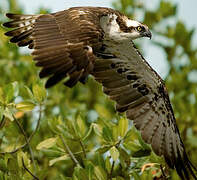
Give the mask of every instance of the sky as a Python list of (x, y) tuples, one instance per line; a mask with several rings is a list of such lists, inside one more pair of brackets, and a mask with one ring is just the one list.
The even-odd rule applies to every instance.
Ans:
[[(66, 9), (70, 7), (77, 6), (98, 6), (111, 7), (112, 9), (112, 2), (115, 0), (72, 0), (74, 1), (68, 0), (18, 0), (20, 4), (21, 4), (25, 11), (25, 13), (32, 14), (32, 13), (36, 13), (40, 7), (45, 8), (47, 8), (51, 10), (51, 12), (54, 12)], [(143, 45), (140, 49), (140, 51), (145, 52), (143, 53), (145, 57), (145, 58), (149, 63), (159, 74), (163, 79), (167, 76), (169, 68), (168, 69), (168, 64), (166, 58), (163, 54), (164, 52), (159, 48), (151, 44), (150, 40), (144, 38), (139, 41), (143, 41)], [(197, 4), (197, 0), (173, 0), (174, 4), (178, 4), (178, 14), (177, 18), (184, 21), (189, 28), (194, 28), (197, 30), (197, 10), (196, 11)], [(152, 8), (160, 1), (156, 0), (148, 0), (144, 1), (146, 2), (148, 8)], [(193, 44), (197, 47), (197, 31), (196, 32)], [(152, 39), (154, 40), (154, 33)]]

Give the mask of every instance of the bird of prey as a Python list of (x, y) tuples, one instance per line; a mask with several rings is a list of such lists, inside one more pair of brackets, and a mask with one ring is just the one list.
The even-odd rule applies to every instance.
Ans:
[(145, 37), (151, 38), (151, 33), (146, 25), (129, 18), (118, 11), (109, 8), (97, 7), (75, 7), (55, 13), (47, 14), (31, 15), (5, 14), (12, 20), (3, 24), (6, 27), (14, 29), (5, 33), (5, 35), (13, 37), (9, 40), (19, 46), (27, 46), (33, 50), (32, 54), (37, 66), (42, 67), (40, 74), (40, 78), (48, 77), (46, 84), (46, 89), (65, 79), (66, 76), (70, 78), (63, 83), (68, 87), (72, 87), (78, 82), (85, 83), (89, 74), (93, 75), (96, 81), (100, 82), (103, 86), (103, 90), (112, 100), (116, 101), (116, 110), (119, 112), (126, 112), (127, 118), (133, 121), (136, 128), (140, 131), (145, 142), (151, 144), (154, 151), (158, 156), (163, 156), (170, 168), (175, 168), (177, 172), (182, 180), (187, 180), (191, 177), (197, 179), (195, 172), (195, 168), (189, 160), (177, 126), (173, 111), (166, 88), (163, 81), (160, 77), (151, 67), (146, 61), (134, 45), (133, 40), (138, 38)]

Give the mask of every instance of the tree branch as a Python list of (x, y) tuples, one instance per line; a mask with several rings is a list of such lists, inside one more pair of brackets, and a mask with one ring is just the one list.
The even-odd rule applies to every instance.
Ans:
[(37, 178), (25, 165), (23, 157), (22, 159), (22, 163), (24, 168), (34, 179), (39, 180), (38, 176)]
[(85, 159), (86, 157), (86, 152), (83, 142), (80, 140), (79, 139), (80, 145), (81, 145), (84, 157)]
[(111, 170), (109, 176), (110, 180), (112, 180), (112, 175), (115, 163), (115, 161), (113, 159)]
[(162, 164), (160, 164), (160, 167), (162, 175), (164, 179), (165, 180), (167, 180), (168, 179), (163, 169)]
[(70, 157), (74, 163), (75, 164), (80, 166), (80, 164), (73, 154), (68, 146), (64, 140), (63, 136), (61, 134), (60, 137), (62, 141), (66, 151), (67, 151)]
[(34, 159), (34, 155), (31, 147), (30, 144), (29, 140), (26, 134), (26, 133), (23, 128), (16, 117), (15, 119), (15, 116), (13, 116), (14, 120), (19, 128), (25, 139), (27, 146), (28, 146), (31, 158), (32, 161), (34, 166), (34, 169), (36, 169), (35, 160)]
[(42, 109), (40, 108), (42, 108), (40, 104), (39, 113), (39, 117), (37, 123), (36, 128), (29, 137), (28, 140), (28, 142), (27, 144), (27, 142), (22, 145), (21, 146), (17, 148), (12, 151), (8, 152), (0, 152), (0, 154), (4, 154), (2, 155), (7, 154), (11, 154), (15, 153), (19, 150), (24, 148), (25, 146), (26, 148), (26, 144), (27, 146), (29, 142), (30, 143), (31, 140), (38, 130), (40, 126), (41, 119), (42, 115)]

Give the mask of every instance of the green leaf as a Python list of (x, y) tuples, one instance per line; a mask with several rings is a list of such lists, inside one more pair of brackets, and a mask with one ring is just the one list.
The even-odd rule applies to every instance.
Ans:
[(130, 141), (126, 143), (123, 143), (124, 147), (127, 149), (131, 150), (132, 152), (136, 152), (140, 150), (141, 148), (142, 150), (142, 148), (138, 141)]
[(119, 146), (118, 151), (119, 149), (120, 156), (120, 160), (121, 160), (125, 161), (123, 162), (126, 163), (127, 166), (129, 166), (131, 161), (130, 160), (130, 155), (128, 154), (126, 150)]
[(62, 133), (64, 137), (68, 138), (69, 139), (74, 141), (75, 140), (79, 140), (75, 137), (77, 136), (73, 136), (75, 135), (72, 131), (72, 129), (68, 129), (61, 125), (57, 125), (58, 132), (59, 130), (61, 134)]
[(82, 116), (79, 114), (78, 116), (77, 114), (76, 123), (77, 126), (76, 127), (78, 131), (78, 134), (81, 136), (79, 137), (83, 137), (85, 134), (86, 130), (86, 126), (83, 119), (82, 120)]
[(88, 180), (92, 180), (93, 178), (94, 169), (94, 165), (92, 164), (88, 164), (86, 168), (86, 169), (88, 172)]
[(32, 92), (29, 88), (30, 87), (28, 87), (24, 85), (24, 90), (25, 88), (26, 93), (29, 97), (30, 99), (34, 99), (34, 96)]
[(3, 89), (3, 88), (0, 87), (0, 102), (4, 102), (5, 100)]
[(140, 133), (138, 131), (138, 140), (144, 150), (148, 150), (151, 151), (151, 147), (148, 143), (147, 145), (142, 138)]
[(104, 169), (105, 169), (105, 163), (103, 155), (100, 153), (96, 153), (95, 156), (96, 154), (97, 163), (96, 164)]
[(111, 148), (111, 145), (104, 145), (100, 147), (96, 150), (96, 151), (100, 153), (101, 154), (105, 153), (107, 151)]
[(62, 161), (70, 158), (69, 157), (68, 155), (64, 155), (62, 156), (61, 156), (57, 158), (53, 159), (49, 161), (49, 166), (51, 166), (55, 163), (59, 161)]
[(123, 177), (119, 176), (117, 176), (115, 180), (125, 180)]
[(88, 176), (85, 170), (86, 169), (81, 168), (78, 164), (74, 169), (74, 174), (73, 172), (74, 177), (78, 179), (79, 180), (87, 180), (88, 178)]
[(10, 121), (14, 121), (12, 110), (8, 108), (6, 108), (4, 112), (4, 116), (10, 120)]
[(128, 131), (127, 132), (124, 138), (124, 142), (126, 143), (132, 141), (137, 140), (139, 136), (138, 135), (136, 130), (134, 126), (132, 126), (132, 128)]
[(56, 134), (59, 134), (60, 130), (58, 128), (59, 125), (61, 127), (62, 120), (60, 116), (59, 116), (57, 117), (56, 117), (48, 119), (47, 123), (48, 121), (48, 125), (51, 131)]
[(97, 135), (101, 137), (102, 135), (102, 128), (99, 124), (93, 123), (92, 123), (94, 131)]
[(87, 138), (88, 138), (91, 133), (93, 129), (93, 125), (91, 124), (88, 131), (82, 139), (83, 141)]
[[(83, 127), (84, 127), (83, 120), (82, 120), (80, 115), (77, 115), (77, 117), (75, 117), (75, 121), (70, 121), (72, 125), (72, 129), (74, 130), (74, 134), (76, 137), (81, 139), (82, 133), (83, 130), (84, 132)], [(80, 127), (81, 125), (82, 127), (83, 128)]]
[(13, 82), (13, 83), (6, 85), (4, 89), (4, 93), (6, 98), (5, 101), (7, 104), (13, 101), (13, 100), (18, 94), (19, 89), (18, 91), (19, 87), (18, 89), (18, 83), (17, 82)]
[(112, 131), (109, 127), (105, 126), (103, 129), (102, 134), (103, 137), (106, 141), (111, 142), (113, 141), (113, 138)]
[(143, 149), (138, 150), (140, 151), (133, 152), (130, 154), (134, 157), (137, 157), (150, 156), (151, 152), (151, 150)]
[(10, 171), (17, 173), (18, 174), (19, 173), (18, 169), (19, 167), (18, 166), (17, 159), (15, 158), (10, 158), (7, 163), (8, 171), (12, 172)]
[(114, 141), (118, 141), (119, 139), (119, 129), (118, 125), (114, 125), (112, 128), (112, 132)]
[(4, 172), (7, 172), (8, 168), (7, 170), (7, 165), (5, 160), (4, 159), (0, 159), (0, 170)]
[(163, 165), (165, 166), (165, 164), (163, 160), (163, 157), (159, 156), (154, 153), (154, 151), (151, 151), (151, 153), (149, 157), (149, 160), (153, 163), (157, 163), (161, 164), (164, 163)]
[(43, 141), (38, 144), (36, 148), (37, 150), (46, 149), (50, 148), (55, 145), (58, 139), (58, 137), (54, 138), (50, 138)]
[(22, 111), (32, 111), (34, 109), (35, 105), (34, 103), (26, 101), (22, 102), (21, 102), (17, 104), (16, 105), (16, 109)]
[(86, 159), (87, 160), (84, 160), (85, 169), (87, 173), (88, 177), (88, 180), (92, 180), (93, 179), (94, 171), (94, 166), (95, 166), (91, 161)]
[(17, 152), (17, 159), (18, 165), (21, 169), (23, 166), (23, 160), (26, 167), (30, 167), (31, 166), (30, 162), (31, 164), (30, 158), (29, 160), (28, 155), (26, 151), (24, 154), (24, 152), (20, 150), (20, 151)]
[(0, 107), (0, 122), (2, 120), (4, 112), (4, 109), (1, 105)]
[(132, 171), (131, 176), (136, 180), (142, 180), (140, 176), (136, 171)]
[(114, 161), (116, 161), (119, 157), (119, 153), (118, 149), (114, 146), (112, 148), (111, 147), (109, 151), (111, 156)]
[(118, 126), (119, 128), (119, 135), (122, 137), (124, 137), (128, 129), (128, 119), (124, 118), (120, 118)]
[(111, 169), (110, 157), (108, 156), (105, 161), (105, 166), (106, 168), (108, 173), (110, 173)]
[(35, 84), (33, 87), (33, 93), (36, 101), (39, 101), (37, 102), (42, 103), (46, 98), (46, 89), (42, 86), (37, 85), (39, 84)]
[(98, 180), (106, 180), (107, 179), (107, 175), (105, 171), (104, 171), (102, 167), (98, 166), (95, 166), (94, 170), (95, 176), (96, 176)]

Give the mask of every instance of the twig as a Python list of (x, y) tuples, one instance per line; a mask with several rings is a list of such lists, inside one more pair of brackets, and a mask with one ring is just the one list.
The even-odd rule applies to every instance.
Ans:
[(24, 168), (34, 179), (39, 180), (38, 176), (37, 178), (25, 165), (23, 157), (22, 159), (22, 163)]
[(115, 163), (115, 161), (113, 159), (111, 170), (109, 175), (110, 179), (111, 180), (112, 180), (112, 175)]
[(27, 144), (26, 142), (25, 144), (24, 144), (17, 148), (12, 151), (6, 152), (0, 152), (0, 154), (4, 155), (7, 154), (11, 154), (15, 153), (19, 150), (24, 148)]
[(81, 140), (79, 141), (82, 148), (83, 154), (85, 159), (86, 157), (86, 151), (84, 145)]
[(5, 116), (3, 114), (3, 116), (0, 123), (0, 128), (2, 128), (4, 126), (5, 122)]
[(32, 133), (29, 138), (29, 142), (38, 130), (40, 126), (41, 119), (42, 115), (42, 107), (40, 104), (39, 109), (39, 115), (36, 127), (34, 131)]
[(18, 119), (16, 119), (13, 115), (13, 118), (19, 128), (23, 135), (27, 144), (29, 144), (28, 138), (22, 126), (19, 122)]
[[(42, 112), (41, 106), (40, 105), (39, 112), (39, 117), (37, 123), (36, 128), (29, 137), (28, 140), (29, 144), (31, 140), (38, 130), (39, 129), (41, 120)], [(14, 151), (6, 152), (0, 152), (0, 154), (4, 154), (2, 155), (7, 154), (11, 154), (15, 153), (19, 150), (24, 148), (28, 143), (27, 142), (25, 143), (19, 147), (13, 150)]]
[(162, 175), (164, 178), (166, 180), (167, 178), (163, 169), (162, 164), (160, 164), (160, 168), (162, 173)]
[(33, 151), (32, 151), (29, 140), (26, 134), (26, 133), (21, 125), (18, 120), (18, 119), (13, 116), (14, 120), (21, 131), (25, 139), (27, 145), (29, 149), (30, 154), (32, 162), (33, 162), (34, 168), (36, 171), (36, 167), (34, 157)]
[(68, 146), (64, 140), (63, 136), (61, 134), (60, 137), (62, 141), (64, 146), (70, 157), (74, 163), (75, 164), (80, 166), (80, 164), (73, 154)]

